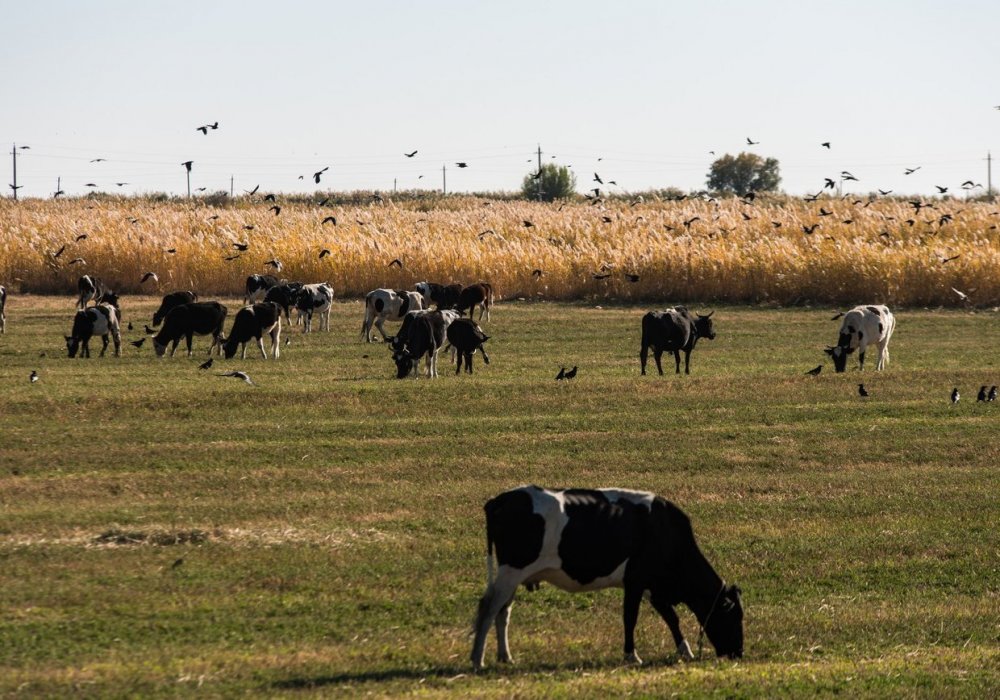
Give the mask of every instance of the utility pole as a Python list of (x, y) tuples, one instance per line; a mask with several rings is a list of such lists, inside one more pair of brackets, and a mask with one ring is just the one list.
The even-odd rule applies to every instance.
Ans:
[(447, 194), (446, 183), (446, 165), (442, 165), (442, 175), (443, 181), (442, 190), (442, 194)]
[(234, 177), (235, 176), (231, 175), (230, 190), (230, 198), (232, 199), (234, 196)]
[(987, 195), (992, 202), (993, 195), (991, 175), (991, 154), (988, 150), (987, 159), (986, 157), (987, 165)]
[(16, 144), (12, 144), (13, 177), (13, 183), (12, 187), (13, 191), (13, 198), (15, 201), (18, 199), (17, 172), (17, 165), (16, 167), (17, 159), (17, 149)]
[(541, 160), (542, 152), (539, 143), (538, 145), (537, 153), (538, 171), (538, 200), (542, 202), (542, 189), (541, 166)]
[(393, 189), (394, 195), (397, 191), (397, 178), (394, 178), (394, 184)]
[(61, 176), (57, 176), (57, 188), (56, 193), (61, 192)]

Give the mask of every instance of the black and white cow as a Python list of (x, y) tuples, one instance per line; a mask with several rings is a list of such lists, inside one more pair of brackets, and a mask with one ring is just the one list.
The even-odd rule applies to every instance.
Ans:
[(320, 283), (303, 285), (296, 297), (295, 304), (299, 314), (303, 319), (303, 333), (309, 333), (311, 329), (312, 318), (314, 313), (318, 313), (320, 318), (320, 331), (329, 331), (329, 321), (334, 293), (332, 286), (326, 282)]
[(418, 282), (415, 286), (415, 290), (423, 296), (424, 308), (430, 308), (433, 303), (438, 310), (453, 309), (457, 307), (461, 293), (463, 289), (463, 285), (457, 283), (449, 285), (445, 285), (424, 281), (426, 282)]
[(89, 341), (94, 336), (101, 336), (103, 343), (100, 356), (103, 357), (109, 343), (108, 335), (114, 340), (115, 356), (120, 356), (121, 339), (119, 319), (117, 310), (109, 304), (102, 303), (76, 312), (70, 336), (65, 336), (69, 358), (76, 357), (78, 350), (81, 358), (90, 358)]
[(827, 346), (825, 351), (833, 360), (836, 372), (840, 373), (846, 370), (847, 356), (856, 349), (859, 353), (859, 370), (863, 370), (866, 350), (868, 346), (873, 344), (877, 346), (878, 354), (876, 370), (881, 371), (889, 361), (888, 345), (895, 327), (895, 318), (886, 305), (861, 305), (844, 314), (837, 346)]
[(88, 275), (83, 275), (78, 280), (78, 295), (77, 308), (81, 310), (84, 309), (89, 301), (94, 301), (95, 305), (101, 303), (108, 291), (104, 283), (99, 277)]
[(280, 359), (281, 308), (273, 302), (263, 302), (244, 307), (237, 312), (231, 332), (223, 344), (223, 348), (226, 359), (230, 359), (236, 354), (237, 346), (242, 346), (241, 360), (246, 358), (246, 344), (252, 338), (256, 338), (258, 346), (262, 354), (263, 359), (268, 359), (264, 347), (263, 336), (269, 333), (271, 340), (271, 349), (274, 360)]
[(190, 304), (196, 302), (198, 298), (197, 294), (192, 291), (177, 291), (166, 294), (163, 298), (160, 306), (157, 311), (153, 313), (152, 324), (153, 327), (158, 326), (167, 316), (172, 309), (183, 304)]
[(263, 301), (276, 303), (280, 306), (283, 312), (287, 323), (291, 323), (290, 314), (290, 310), (295, 304), (299, 291), (303, 288), (303, 284), (299, 282), (283, 282), (268, 288), (263, 296)]
[(366, 342), (372, 342), (371, 333), (373, 323), (382, 336), (383, 340), (388, 340), (383, 328), (384, 320), (401, 321), (408, 311), (423, 309), (423, 296), (416, 291), (393, 290), (381, 288), (367, 293), (365, 301), (365, 315), (362, 327), (362, 339)]
[(435, 311), (427, 314), (413, 316), (408, 329), (407, 341), (401, 350), (393, 352), (393, 358), (397, 367), (397, 378), (402, 379), (410, 375), (417, 367), (422, 356), (425, 360), (428, 379), (437, 377), (437, 355), (445, 341), (445, 327), (444, 312)]
[(254, 274), (247, 277), (246, 284), (246, 288), (245, 301), (247, 305), (263, 300), (267, 291), (280, 283), (276, 277), (269, 275)]
[(214, 301), (189, 303), (174, 307), (166, 316), (163, 327), (152, 340), (156, 355), (162, 357), (170, 343), (170, 356), (172, 357), (181, 338), (185, 337), (188, 357), (192, 356), (192, 340), (194, 335), (212, 335), (212, 343), (209, 349), (209, 354), (218, 347), (220, 354), (224, 340), (223, 329), (228, 310), (223, 304)]
[(459, 318), (458, 312), (453, 310), (443, 310), (433, 311), (429, 309), (422, 309), (407, 312), (404, 316), (399, 331), (393, 336), (388, 337), (387, 341), (390, 345), (391, 352), (400, 352), (405, 346), (409, 337), (409, 331), (413, 321), (417, 317), (433, 313), (440, 313), (444, 323), (446, 332), (451, 323)]
[(664, 351), (673, 352), (676, 366), (676, 373), (680, 374), (680, 351), (685, 352), (685, 373), (689, 374), (690, 355), (701, 336), (711, 340), (716, 337), (711, 319), (714, 311), (706, 315), (697, 314), (693, 319), (686, 307), (678, 306), (659, 312), (650, 311), (642, 317), (642, 332), (640, 356), (641, 374), (645, 375), (649, 347), (653, 349), (654, 357), (659, 374), (663, 375), (661, 356)]
[[(532, 587), (545, 581), (571, 593), (621, 586), (624, 590), (624, 653), (627, 662), (641, 663), (634, 644), (634, 633), (642, 597), (648, 590), (651, 604), (668, 625), (681, 656), (692, 658), (690, 647), (683, 636), (674, 607), (681, 602), (693, 611), (719, 657), (741, 658), (743, 651), (743, 612), (739, 587), (726, 585), (700, 551), (688, 517), (673, 503), (652, 493), (618, 489), (583, 489), (549, 490), (534, 486), (524, 486), (502, 493), (486, 503), (487, 588), (479, 603), (471, 661), (476, 670), (482, 667), (487, 634), (495, 619), (499, 662), (512, 662), (507, 636), (511, 605), (518, 585)], [(498, 567), (494, 574), (493, 550)]]
[(465, 287), (461, 292), (456, 307), (460, 314), (464, 314), (464, 310), (468, 309), (470, 319), (473, 315), (474, 309), (477, 305), (480, 307), (480, 315), (479, 320), (482, 321), (485, 313), (485, 320), (490, 321), (490, 310), (493, 304), (494, 298), (494, 293), (491, 285), (485, 281)]
[(483, 332), (477, 323), (470, 318), (460, 318), (448, 326), (446, 333), (449, 344), (456, 350), (456, 374), (460, 373), (464, 363), (467, 372), (472, 374), (472, 357), (477, 350), (482, 352), (484, 362), (488, 365), (490, 360), (483, 345), (489, 338)]
[(0, 285), (0, 333), (5, 333), (5, 325), (6, 321), (5, 312), (5, 307), (7, 296), (6, 288), (2, 285)]

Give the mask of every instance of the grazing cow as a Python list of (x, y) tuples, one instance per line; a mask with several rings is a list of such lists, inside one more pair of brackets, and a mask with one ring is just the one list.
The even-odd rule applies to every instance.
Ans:
[(153, 346), (157, 356), (163, 357), (168, 345), (172, 343), (169, 356), (173, 356), (181, 337), (186, 339), (188, 357), (192, 356), (192, 339), (194, 335), (212, 335), (212, 343), (209, 349), (209, 354), (218, 347), (220, 354), (224, 340), (223, 327), (228, 311), (226, 306), (218, 302), (194, 302), (174, 307), (166, 316), (163, 327), (157, 335), (153, 337)]
[(6, 288), (2, 285), (0, 285), (0, 333), (5, 333), (5, 307), (7, 295)]
[(263, 297), (263, 301), (276, 303), (281, 307), (286, 318), (286, 322), (291, 323), (290, 314), (291, 307), (295, 305), (298, 294), (304, 284), (297, 282), (284, 282), (267, 289)]
[(65, 336), (69, 358), (76, 357), (78, 350), (81, 358), (90, 358), (89, 342), (92, 336), (101, 336), (103, 343), (100, 354), (103, 358), (109, 342), (108, 335), (112, 336), (114, 342), (115, 356), (120, 356), (121, 338), (119, 320), (117, 310), (109, 304), (102, 303), (76, 312), (70, 336)]
[(476, 322), (471, 319), (461, 318), (448, 326), (447, 331), (448, 342), (456, 351), (456, 374), (460, 373), (464, 363), (467, 372), (472, 374), (472, 356), (478, 350), (482, 352), (484, 362), (488, 365), (490, 361), (483, 345), (489, 339)]
[(409, 337), (409, 331), (413, 320), (417, 317), (433, 313), (439, 313), (444, 321), (445, 331), (459, 316), (457, 312), (453, 310), (444, 310), (432, 311), (428, 309), (420, 309), (422, 310), (409, 311), (404, 317), (400, 328), (396, 335), (386, 338), (389, 344), (392, 352), (400, 352), (405, 346)]
[(895, 320), (893, 315), (885, 305), (864, 305), (856, 307), (844, 315), (837, 346), (827, 346), (825, 351), (833, 360), (836, 372), (841, 373), (846, 370), (847, 356), (856, 349), (859, 351), (859, 370), (863, 370), (866, 349), (871, 344), (876, 344), (878, 348), (877, 371), (883, 370), (889, 359), (888, 345), (895, 327)]
[(313, 313), (318, 313), (320, 318), (320, 331), (329, 331), (329, 318), (332, 306), (334, 291), (330, 283), (323, 283), (303, 285), (296, 298), (295, 304), (300, 316), (304, 318), (303, 325), (303, 333), (311, 332), (311, 326)]
[(420, 358), (426, 356), (427, 378), (437, 377), (437, 355), (445, 340), (445, 329), (444, 312), (436, 311), (414, 317), (409, 325), (407, 342), (402, 349), (393, 353), (393, 358), (397, 367), (397, 378), (402, 379), (408, 376), (417, 368)]
[(172, 309), (183, 304), (190, 304), (196, 302), (198, 298), (197, 294), (192, 291), (176, 291), (167, 294), (163, 297), (160, 307), (154, 314), (152, 320), (153, 327), (158, 326), (166, 317)]
[[(499, 661), (512, 662), (506, 634), (516, 588), (523, 583), (530, 589), (545, 580), (569, 592), (590, 591), (614, 586), (624, 588), (624, 650), (626, 662), (641, 663), (634, 644), (634, 633), (642, 597), (648, 590), (651, 604), (668, 625), (681, 656), (694, 658), (682, 634), (674, 606), (682, 602), (693, 611), (719, 657), (741, 658), (743, 651), (743, 613), (739, 587), (727, 586), (700, 551), (688, 517), (673, 503), (652, 493), (618, 489), (583, 489), (549, 490), (534, 486), (524, 486), (502, 493), (485, 504), (488, 586), (479, 604), (471, 659), (476, 670), (482, 667), (487, 633), (495, 618)], [(494, 576), (493, 549), (498, 567)]]
[(263, 359), (268, 359), (264, 348), (263, 335), (269, 334), (271, 339), (271, 349), (274, 360), (279, 359), (280, 354), (281, 310), (279, 306), (272, 302), (263, 302), (244, 307), (237, 312), (232, 329), (228, 337), (224, 342), (223, 348), (226, 359), (230, 359), (236, 354), (237, 346), (242, 345), (241, 360), (246, 358), (246, 344), (252, 338), (256, 338), (258, 346), (262, 354)]
[(81, 310), (84, 309), (89, 301), (93, 300), (95, 305), (100, 304), (109, 291), (103, 282), (99, 277), (88, 275), (82, 275), (78, 281), (78, 295), (77, 308)]
[(663, 375), (661, 356), (664, 351), (674, 352), (676, 373), (680, 374), (680, 351), (685, 352), (685, 373), (689, 374), (690, 355), (700, 337), (711, 339), (716, 337), (711, 319), (714, 311), (706, 315), (697, 314), (693, 319), (688, 310), (681, 305), (661, 312), (649, 312), (642, 317), (642, 332), (640, 356), (642, 376), (646, 374), (646, 366), (649, 348), (652, 347), (656, 364), (659, 374)]
[(433, 303), (438, 310), (453, 309), (457, 306), (463, 287), (462, 285), (457, 283), (449, 285), (444, 285), (428, 282), (418, 282), (415, 286), (416, 291), (422, 295), (425, 308), (430, 308)]
[(381, 288), (371, 291), (366, 295), (365, 306), (365, 315), (362, 328), (362, 338), (367, 342), (372, 342), (371, 333), (373, 324), (378, 329), (384, 341), (388, 339), (383, 329), (384, 320), (401, 321), (409, 310), (423, 310), (423, 297), (417, 292), (412, 291), (394, 290)]
[(465, 287), (461, 292), (456, 307), (460, 314), (464, 314), (465, 309), (469, 309), (469, 317), (472, 318), (474, 309), (477, 305), (480, 307), (480, 316), (479, 320), (482, 321), (485, 313), (485, 320), (490, 321), (490, 310), (494, 300), (494, 295), (492, 287), (489, 283), (481, 282)]
[(245, 300), (247, 305), (263, 300), (268, 290), (273, 287), (278, 285), (279, 281), (276, 277), (269, 275), (264, 275), (254, 274), (247, 277)]

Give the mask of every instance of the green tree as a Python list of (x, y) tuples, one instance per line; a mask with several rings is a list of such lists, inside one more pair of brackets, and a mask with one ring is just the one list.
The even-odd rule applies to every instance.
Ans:
[(542, 200), (550, 202), (556, 199), (569, 197), (574, 194), (576, 186), (576, 176), (566, 167), (550, 163), (542, 165), (540, 172), (536, 171), (525, 176), (522, 185), (522, 192), (525, 198), (535, 200), (539, 199), (539, 192)]
[(742, 195), (748, 192), (776, 191), (780, 183), (779, 162), (774, 158), (765, 159), (753, 153), (741, 152), (737, 157), (727, 154), (712, 163), (707, 182), (708, 188), (713, 191)]

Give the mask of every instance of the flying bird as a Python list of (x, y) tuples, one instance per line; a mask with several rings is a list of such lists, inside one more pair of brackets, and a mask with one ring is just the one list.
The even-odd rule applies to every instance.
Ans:
[(388, 267), (397, 267), (401, 270), (403, 268), (403, 264), (401, 260), (397, 258), (391, 261), (387, 266)]
[(595, 172), (594, 175), (593, 181), (598, 183), (600, 184), (604, 184), (598, 173)]
[(958, 403), (960, 399), (960, 394), (959, 390), (956, 386), (952, 391), (950, 396), (951, 404), (954, 405)]
[(139, 340), (135, 341), (130, 341), (130, 344), (134, 346), (136, 349), (141, 348), (146, 339), (145, 337)]
[(79, 242), (88, 238), (88, 234), (80, 234), (75, 237), (75, 242)]
[(596, 273), (591, 276), (595, 280), (603, 280), (611, 277), (611, 273), (598, 274)]
[(320, 251), (319, 255), (319, 259), (322, 259), (327, 256), (331, 255), (331, 251), (325, 248)]
[(158, 277), (156, 273), (151, 271), (144, 273), (140, 281), (140, 285), (151, 279), (155, 282), (159, 283)]
[(904, 175), (909, 175), (915, 172), (920, 169), (921, 169), (922, 166), (917, 166), (913, 168), (906, 168), (904, 172)]
[(326, 172), (330, 168), (328, 166), (314, 173), (313, 174), (313, 178), (316, 184), (319, 184), (322, 174)]
[(831, 147), (831, 143), (829, 142), (822, 142), (820, 145), (825, 148), (830, 149)]
[(878, 191), (880, 195), (885, 196), (893, 192), (893, 190), (883, 190), (879, 189)]
[(86, 261), (82, 257), (78, 257), (69, 261), (68, 265), (81, 264), (86, 265)]
[(862, 383), (858, 385), (858, 392), (859, 396), (863, 397), (867, 397), (870, 395), (869, 394), (865, 387), (863, 383)]
[(684, 221), (683, 223), (684, 227), (689, 229), (692, 224), (696, 221), (697, 221), (701, 220), (699, 216), (695, 216), (691, 218)]
[(528, 220), (523, 220), (523, 225), (525, 228), (529, 228), (534, 227), (534, 223)]
[(415, 150), (409, 153), (404, 153), (404, 156), (408, 158), (413, 158), (418, 152), (418, 150)]
[(249, 191), (245, 191), (246, 194), (251, 196), (255, 194), (256, 194), (259, 189), (260, 185), (258, 183), (253, 189)]
[(232, 371), (225, 373), (217, 373), (217, 376), (224, 377), (232, 377), (241, 380), (246, 383), (250, 385), (255, 385), (247, 373), (240, 371)]
[(456, 162), (456, 166), (460, 168), (467, 168), (468, 164), (465, 162)]
[(191, 172), (192, 170), (193, 161), (189, 160), (181, 163), (186, 169), (187, 172)]
[(202, 131), (203, 135), (207, 135), (209, 129), (214, 130), (218, 129), (218, 121), (214, 122), (214, 123), (201, 126), (196, 128), (196, 131)]
[(96, 159), (92, 159), (88, 162), (92, 163), (103, 162), (107, 160), (104, 158), (94, 158)]
[(200, 370), (207, 370), (211, 368), (213, 364), (213, 358), (209, 358), (208, 360), (198, 366)]
[(237, 250), (242, 252), (247, 251), (249, 247), (249, 243), (233, 243), (232, 246)]
[(968, 300), (968, 294), (965, 293), (951, 286), (951, 290), (958, 296), (960, 300), (964, 302)]
[(638, 274), (630, 273), (623, 273), (626, 280), (632, 283), (636, 283), (640, 280), (640, 276)]
[(833, 212), (831, 211), (826, 210), (824, 207), (820, 207), (819, 215), (822, 216), (829, 216), (833, 214)]
[(279, 205), (275, 205), (271, 207), (270, 206), (269, 211), (273, 211), (275, 215), (276, 216), (280, 215), (281, 211), (281, 207)]
[(944, 187), (936, 185), (935, 186), (937, 190), (938, 190), (940, 194), (944, 194), (948, 192), (948, 187)]
[(820, 225), (819, 223), (814, 223), (809, 226), (804, 225), (802, 226), (804, 234), (809, 235), (813, 234)]
[(824, 187), (824, 189), (834, 189), (835, 185), (836, 184), (834, 180), (830, 178), (824, 178), (825, 182)]
[(754, 141), (749, 137), (746, 138), (747, 145), (759, 145), (760, 141)]
[(264, 201), (276, 202), (276, 197), (272, 192), (264, 196)]
[(813, 369), (809, 370), (805, 373), (806, 375), (817, 376), (821, 373), (823, 367), (822, 363)]
[(60, 249), (53, 254), (53, 257), (56, 258), (60, 257), (63, 252), (65, 251), (66, 246), (65, 244), (60, 247)]
[(538, 268), (537, 268), (532, 271), (531, 275), (536, 278), (540, 278), (543, 274), (542, 270)]
[(327, 216), (322, 220), (321, 225), (324, 225), (328, 223), (331, 223), (336, 226), (337, 225), (337, 221), (335, 216)]
[(36, 370), (32, 370), (32, 371), (29, 376), (29, 381), (32, 383), (38, 382), (39, 376)]
[(231, 256), (225, 257), (224, 258), (225, 261), (232, 261), (237, 259), (241, 257), (239, 254), (236, 254)]

